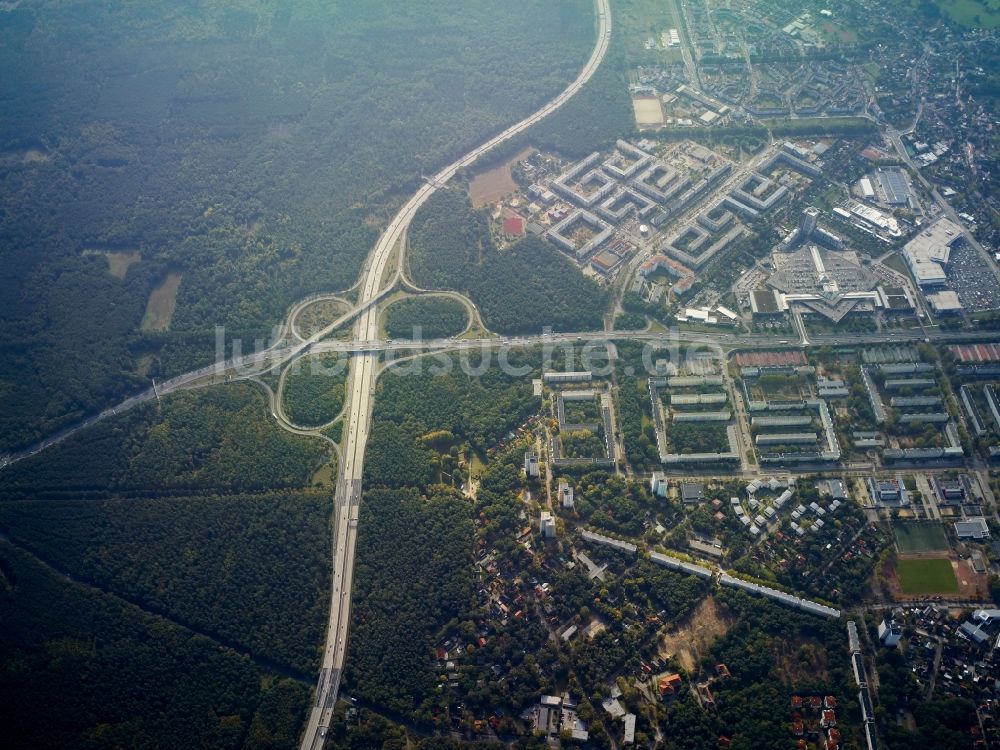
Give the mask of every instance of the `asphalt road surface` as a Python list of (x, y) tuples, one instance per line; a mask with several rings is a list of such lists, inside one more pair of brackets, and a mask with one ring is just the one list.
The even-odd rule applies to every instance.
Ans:
[[(322, 747), (332, 717), (346, 655), (350, 607), (350, 598), (365, 447), (368, 436), (373, 388), (379, 363), (379, 351), (366, 349), (352, 358), (348, 389), (347, 429), (343, 445), (343, 462), (335, 496), (335, 512), (332, 591), (327, 633), (317, 691), (301, 744), (302, 750), (311, 750)], [(438, 188), (444, 185), (461, 169), (473, 163), (483, 154), (536, 123), (568, 101), (591, 77), (598, 68), (609, 46), (611, 31), (609, 0), (597, 0), (599, 27), (594, 49), (588, 61), (576, 79), (558, 96), (533, 114), (446, 167), (422, 185), (392, 220), (378, 242), (366, 267), (359, 299), (362, 310), (355, 323), (355, 340), (374, 341), (378, 338), (377, 300), (386, 264), (417, 211)]]

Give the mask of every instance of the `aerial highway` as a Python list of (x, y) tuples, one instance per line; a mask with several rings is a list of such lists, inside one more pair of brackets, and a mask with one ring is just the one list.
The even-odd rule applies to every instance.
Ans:
[[(370, 423), (372, 392), (379, 362), (378, 351), (363, 351), (352, 359), (349, 379), (342, 466), (335, 495), (333, 569), (330, 612), (321, 668), (315, 696), (301, 744), (303, 750), (312, 750), (322, 747), (332, 716), (346, 659), (352, 577), (361, 491), (364, 452)], [(524, 131), (563, 105), (592, 77), (605, 56), (611, 38), (611, 18), (609, 0), (597, 0), (598, 27), (597, 38), (591, 56), (575, 80), (556, 97), (533, 114), (512, 126), (443, 169), (423, 184), (394, 217), (376, 244), (363, 276), (359, 301), (360, 313), (355, 322), (355, 340), (372, 341), (378, 339), (378, 316), (376, 303), (386, 265), (417, 211), (440, 186), (444, 185), (459, 171), (499, 144)]]
[[(381, 340), (376, 338), (345, 341), (329, 340), (305, 346), (290, 345), (208, 366), (163, 382), (58, 432), (23, 450), (0, 457), (0, 468), (32, 456), (103, 420), (119, 415), (132, 408), (177, 391), (197, 389), (229, 380), (245, 380), (252, 379), (308, 351), (318, 353), (372, 354), (395, 353), (410, 355), (426, 352), (456, 352), (536, 345), (598, 344), (603, 342), (632, 341), (653, 345), (690, 344), (716, 345), (727, 349), (776, 348), (802, 347), (802, 340), (784, 341), (770, 335), (735, 333), (721, 329), (717, 332), (698, 332), (674, 329), (668, 332), (634, 331), (589, 331), (504, 337), (494, 336), (475, 339)], [(917, 342), (952, 343), (996, 341), (996, 331), (923, 331), (916, 329), (863, 333), (810, 333), (809, 346), (852, 346), (868, 344)]]

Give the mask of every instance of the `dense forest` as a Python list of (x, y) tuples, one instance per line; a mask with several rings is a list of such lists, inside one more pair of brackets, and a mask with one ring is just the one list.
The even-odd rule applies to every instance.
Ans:
[(457, 190), (440, 190), (415, 215), (410, 234), (410, 271), (415, 282), (424, 288), (457, 290), (468, 295), (477, 303), (485, 323), (490, 329), (503, 333), (539, 332), (547, 325), (558, 331), (596, 329), (602, 326), (602, 314), (608, 303), (608, 293), (595, 282), (583, 276), (573, 263), (546, 241), (536, 237), (527, 237), (504, 251), (497, 250), (490, 235), (487, 215), (472, 209), (467, 195)]
[(648, 494), (643, 501), (644, 488), (635, 482), (627, 482), (624, 478), (602, 471), (595, 471), (582, 476), (578, 484), (578, 500), (576, 504), (576, 510), (580, 517), (593, 526), (618, 534), (634, 537), (641, 535), (644, 529), (644, 514), (640, 506), (648, 504)]
[(531, 394), (530, 378), (509, 376), (494, 366), (479, 376), (470, 376), (459, 371), (457, 364), (453, 372), (438, 375), (429, 373), (418, 375), (390, 371), (380, 381), (377, 388), (376, 418), (394, 421), (413, 433), (422, 434), (434, 429), (444, 429), (465, 437), (477, 451), (483, 451), (499, 442), (510, 428), (519, 424), (538, 406), (538, 398)]
[(0, 500), (16, 494), (33, 496), (83, 492), (97, 493), (120, 492), (160, 494), (166, 492), (195, 490), (228, 492), (305, 486), (314, 470), (327, 458), (323, 441), (287, 433), (272, 422), (263, 392), (250, 384), (234, 384), (193, 392), (181, 392), (104, 421), (31, 458), (9, 466), (0, 473)]
[(554, 150), (571, 157), (580, 158), (592, 152), (612, 145), (617, 140), (637, 133), (625, 75), (626, 67), (621, 38), (621, 26), (616, 24), (611, 45), (601, 66), (576, 96), (530, 131), (529, 139), (541, 148)]
[[(623, 25), (618, 18), (613, 26), (611, 43), (601, 66), (576, 95), (562, 107), (523, 134), (502, 145), (481, 160), (481, 165), (499, 165), (529, 145), (542, 150), (555, 151), (571, 158), (581, 158), (596, 150), (602, 150), (613, 145), (618, 138), (627, 138), (638, 135), (628, 90), (627, 67), (624, 51)], [(612, 14), (616, 16), (620, 5), (612, 4)], [(662, 131), (647, 132), (643, 135), (654, 136)]]
[[(317, 467), (329, 459), (323, 442), (282, 432), (270, 419), (264, 394), (255, 386), (239, 384), (174, 395), (110, 419), (0, 473), (0, 526), (2, 533), (68, 575), (66, 579), (98, 586), (106, 595), (74, 584), (71, 591), (52, 591), (52, 573), (26, 557), (20, 564), (27, 572), (20, 576), (5, 567), (5, 592), (17, 594), (0, 604), (0, 618), (5, 632), (1, 689), (4, 708), (18, 714), (17, 723), (5, 722), (12, 736), (26, 739), (25, 747), (86, 747), (128, 744), (146, 747), (232, 747), (275, 748), (293, 746), (308, 702), (309, 686), (276, 678), (221, 646), (252, 654), (265, 669), (312, 675), (325, 620), (329, 582), (329, 493), (280, 491), (308, 486)], [(54, 707), (60, 718), (39, 728)]]
[(316, 653), (323, 638), (330, 575), (329, 524), (332, 497), (327, 493), (288, 493), (246, 496), (145, 499), (29, 501), (0, 502), (0, 531), (58, 568), (180, 622), (215, 635), (261, 657), (309, 675), (316, 666)]
[(69, 750), (104, 747), (247, 749), (286, 748), (295, 744), (308, 702), (308, 685), (281, 678), (217, 643), (102, 592), (68, 580), (8, 543), (0, 543), (0, 618), (5, 636), (0, 641), (0, 708), (5, 746), (17, 750)]
[[(336, 711), (331, 725), (327, 746), (332, 750), (370, 750), (375, 747), (384, 750), (499, 750), (506, 746), (497, 742), (483, 741), (460, 741), (440, 736), (414, 736), (376, 713), (365, 709), (351, 712), (351, 717), (346, 716), (347, 711)], [(534, 750), (546, 750), (549, 744), (542, 738), (532, 738), (514, 746)]]
[[(0, 192), (4, 208), (0, 216), (0, 450), (23, 445), (139, 387), (146, 379), (211, 358), (216, 324), (247, 340), (264, 335), (292, 301), (308, 293), (349, 287), (390, 211), (429, 174), (543, 103), (575, 76), (593, 45), (593, 7), (590, 0), (511, 0), (501, 8), (485, 1), (422, 0), (411, 3), (299, 0), (293, 3), (109, 4), (63, 7), (10, 4), (0, 28), (0, 64), (7, 73), (0, 84)], [(175, 310), (170, 295), (143, 328), (148, 297), (170, 274), (178, 281)], [(131, 266), (116, 267), (106, 253), (137, 254)]]
[(287, 375), (282, 393), (284, 409), (293, 423), (303, 426), (319, 426), (332, 421), (340, 412), (344, 402), (348, 362), (346, 358), (333, 355), (324, 355), (294, 361)]
[(428, 339), (451, 337), (461, 333), (467, 326), (469, 318), (466, 306), (455, 298), (433, 296), (404, 298), (392, 304), (385, 314), (385, 328), (388, 338), (418, 339), (417, 330), (419, 326), (419, 338)]
[[(366, 449), (365, 482), (367, 486), (420, 486), (434, 479), (434, 469), (452, 461), (452, 447), (457, 455), (464, 447), (482, 454), (503, 439), (509, 430), (521, 424), (538, 406), (538, 399), (531, 395), (530, 377), (512, 377), (493, 366), (478, 376), (465, 375), (456, 360), (446, 359), (442, 362), (429, 364), (424, 372), (390, 371), (381, 377), (376, 389), (376, 403), (370, 439)], [(510, 362), (519, 365), (538, 360), (534, 353), (512, 353)], [(434, 374), (433, 367), (449, 370), (440, 374)]]
[(421, 705), (433, 700), (437, 677), (434, 666), (434, 636), (444, 624), (463, 613), (470, 606), (472, 591), (472, 507), (466, 499), (441, 491), (424, 498), (414, 489), (367, 491), (361, 505), (347, 679), (350, 690), (395, 712), (409, 712), (419, 707), (428, 719), (431, 705)]

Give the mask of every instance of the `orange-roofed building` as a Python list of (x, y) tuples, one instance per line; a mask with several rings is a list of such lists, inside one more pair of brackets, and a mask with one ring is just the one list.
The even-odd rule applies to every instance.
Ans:
[(525, 232), (525, 222), (524, 218), (517, 214), (504, 218), (503, 225), (503, 234), (508, 238), (518, 238), (524, 236)]
[(674, 282), (673, 287), (674, 292), (679, 295), (688, 291), (695, 282), (695, 276), (686, 276)]
[(680, 675), (676, 673), (673, 673), (659, 678), (658, 683), (658, 689), (661, 696), (674, 696), (680, 687), (682, 681)]

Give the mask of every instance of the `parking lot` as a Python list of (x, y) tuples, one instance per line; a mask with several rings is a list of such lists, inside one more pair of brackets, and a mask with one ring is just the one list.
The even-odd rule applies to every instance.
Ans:
[(956, 291), (962, 304), (966, 311), (974, 312), (1000, 308), (1000, 289), (992, 272), (984, 260), (974, 248), (964, 243), (952, 249), (947, 270), (949, 286)]

